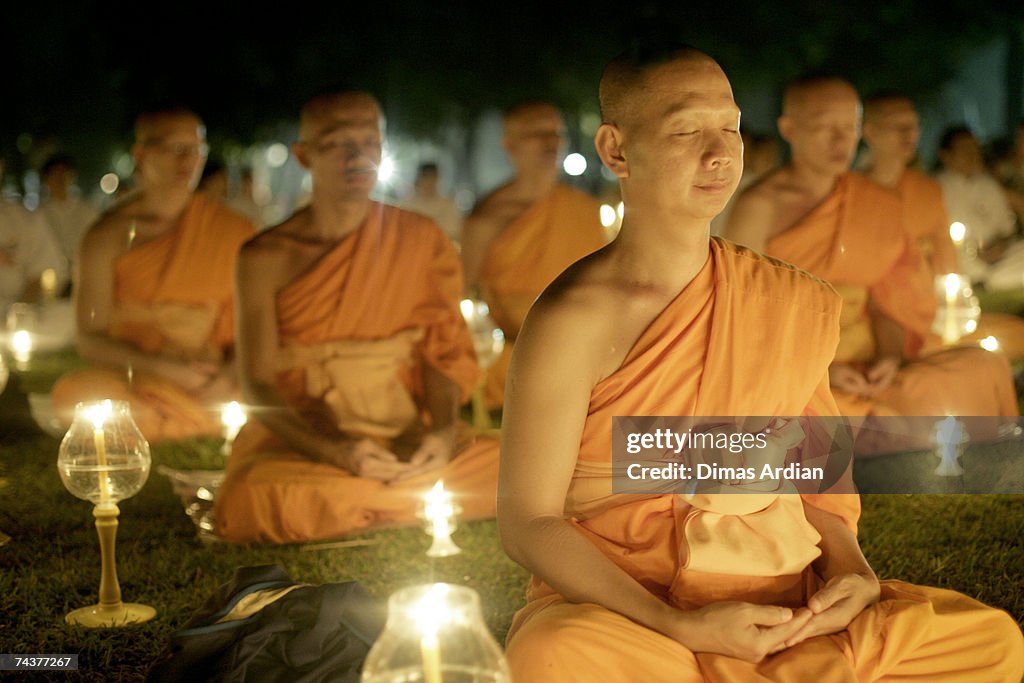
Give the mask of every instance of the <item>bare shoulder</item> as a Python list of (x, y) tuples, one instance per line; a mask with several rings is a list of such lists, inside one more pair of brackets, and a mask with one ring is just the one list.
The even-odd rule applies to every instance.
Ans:
[(732, 241), (745, 245), (762, 252), (771, 236), (776, 222), (778, 199), (785, 186), (785, 179), (778, 169), (761, 178), (738, 195), (728, 223), (723, 231), (723, 236)]
[(133, 227), (139, 219), (137, 201), (126, 201), (115, 206), (103, 213), (89, 229), (83, 239), (83, 248), (89, 251), (94, 251), (100, 249), (105, 251), (122, 252), (127, 250), (131, 241)]
[(517, 355), (522, 350), (520, 362), (537, 363), (558, 370), (571, 368), (584, 374), (592, 386), (619, 367), (635, 340), (660, 308), (651, 305), (644, 295), (633, 290), (627, 281), (615, 271), (610, 250), (604, 248), (579, 261), (561, 274), (542, 294), (530, 310), (516, 343)]
[(309, 247), (299, 238), (303, 227), (308, 224), (308, 212), (304, 210), (295, 214), (282, 223), (258, 234), (244, 243), (239, 253), (238, 261), (239, 277), (246, 282), (259, 282), (276, 285), (291, 278), (295, 275), (294, 271), (300, 268)]

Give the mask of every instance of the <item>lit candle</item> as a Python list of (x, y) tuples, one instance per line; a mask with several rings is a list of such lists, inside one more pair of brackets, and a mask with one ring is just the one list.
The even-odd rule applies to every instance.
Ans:
[(943, 343), (948, 344), (955, 343), (959, 338), (958, 328), (956, 318), (956, 303), (961, 288), (960, 275), (953, 273), (945, 275), (945, 322), (943, 336)]
[(998, 341), (995, 337), (990, 335), (980, 341), (980, 346), (984, 349), (991, 352), (995, 352), (999, 350), (1000, 346)]
[(438, 633), (440, 625), (448, 618), (447, 591), (445, 584), (434, 584), (425, 593), (414, 608), (416, 621), (421, 633), (420, 642), (420, 648), (424, 674), (424, 683), (443, 683), (440, 651), (440, 644)]
[(964, 241), (966, 234), (966, 226), (961, 222), (953, 222), (950, 226), (949, 231), (950, 237), (957, 247), (961, 246)]
[(232, 442), (247, 421), (247, 415), (245, 410), (238, 401), (231, 401), (222, 407), (221, 418), (222, 423), (225, 429), (225, 437), (228, 442)]
[(88, 419), (94, 424), (94, 442), (97, 453), (99, 489), (100, 493), (100, 505), (110, 504), (111, 495), (108, 471), (108, 461), (105, 440), (105, 435), (103, 427), (106, 420), (112, 413), (112, 405), (110, 400), (106, 400), (89, 407)]
[(426, 494), (424, 516), (430, 525), (433, 542), (426, 554), (431, 557), (445, 557), (460, 553), (461, 549), (451, 540), (452, 526), (457, 510), (451, 499), (451, 494), (444, 489), (442, 480), (439, 480), (431, 490)]
[(11, 335), (10, 344), (11, 349), (14, 359), (19, 365), (23, 365), (29, 361), (34, 344), (31, 333), (23, 329), (18, 329)]

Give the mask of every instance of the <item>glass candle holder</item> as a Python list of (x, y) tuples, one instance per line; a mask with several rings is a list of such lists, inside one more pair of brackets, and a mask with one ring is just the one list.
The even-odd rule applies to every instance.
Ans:
[(127, 402), (106, 400), (79, 404), (75, 407), (74, 421), (61, 442), (57, 466), (64, 485), (72, 494), (95, 505), (93, 512), (101, 549), (101, 577), (98, 604), (74, 610), (66, 615), (66, 622), (91, 627), (114, 627), (147, 621), (155, 615), (155, 610), (149, 606), (122, 602), (116, 571), (115, 543), (119, 512), (117, 503), (136, 494), (147, 481), (151, 463), (149, 446), (133, 420)]
[(934, 285), (937, 302), (936, 318), (933, 323), (932, 331), (941, 336), (944, 344), (954, 344), (962, 337), (975, 331), (981, 314), (979, 299), (974, 295), (968, 278), (956, 273), (936, 275)]
[(369, 652), (363, 668), (361, 683), (508, 683), (510, 679), (508, 666), (500, 647), (484, 623), (478, 594), (470, 588), (444, 583), (436, 583), (405, 588), (393, 594), (388, 600), (388, 615), (384, 631)]

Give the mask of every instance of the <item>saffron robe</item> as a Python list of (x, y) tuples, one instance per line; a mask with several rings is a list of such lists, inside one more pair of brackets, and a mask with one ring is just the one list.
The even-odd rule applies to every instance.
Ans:
[(574, 262), (605, 245), (604, 231), (600, 221), (600, 205), (594, 198), (570, 186), (559, 184), (547, 195), (506, 226), (491, 243), (481, 265), (480, 277), (482, 296), (489, 306), (492, 317), (504, 333), (506, 341), (503, 353), (487, 372), (485, 394), (488, 407), (500, 407), (503, 401), (505, 381), (515, 339), (533, 302), (558, 275)]
[(853, 172), (841, 176), (833, 192), (801, 220), (769, 241), (766, 251), (832, 283), (843, 297), (840, 341), (834, 361), (863, 366), (875, 359), (875, 340), (868, 311), (869, 298), (884, 314), (902, 326), (906, 341), (903, 358), (910, 359), (887, 389), (873, 399), (864, 399), (837, 391), (833, 393), (843, 416), (894, 415), (919, 416), (1014, 416), (1019, 414), (1008, 361), (1002, 353), (991, 353), (978, 348), (956, 348), (922, 356), (921, 352), (928, 338), (936, 307), (931, 271), (924, 265), (914, 244), (896, 224), (903, 210), (896, 194)]
[[(809, 564), (820, 555), (820, 535), (805, 518), (801, 500), (837, 515), (855, 532), (860, 507), (857, 495), (845, 493), (792, 494), (646, 495), (612, 493), (612, 417), (632, 415), (786, 416), (835, 414), (826, 373), (838, 341), (839, 299), (830, 287), (795, 268), (715, 238), (707, 264), (641, 335), (618, 370), (594, 387), (575, 469), (565, 503), (565, 514), (574, 526), (610, 559), (660, 599), (685, 611), (728, 600), (801, 607), (821, 584)], [(535, 576), (528, 589), (527, 605), (516, 615), (506, 645), (514, 681), (636, 681), (653, 682), (820, 681), (824, 683), (881, 680), (883, 675), (921, 674), (920, 681), (1015, 680), (1024, 664), (1020, 633), (1010, 616), (952, 592), (885, 581), (881, 602), (865, 610), (841, 633), (813, 638), (755, 664), (715, 654), (691, 652), (681, 644), (596, 604), (571, 604)], [(849, 468), (832, 491), (848, 490)], [(975, 679), (962, 677), (965, 671), (980, 672)]]
[[(236, 257), (241, 245), (256, 232), (248, 219), (197, 193), (190, 200), (177, 226), (152, 240), (130, 248), (114, 263), (114, 304), (107, 333), (113, 339), (126, 342), (151, 355), (205, 362), (227, 362), (234, 343), (234, 276)], [(53, 404), (58, 414), (69, 423), (76, 402), (109, 399), (127, 400), (141, 432), (151, 441), (220, 434), (219, 406), (206, 406), (175, 383), (155, 375), (103, 367), (92, 367), (64, 375), (53, 388)]]
[[(397, 451), (428, 427), (423, 406), (422, 371), (427, 363), (457, 384), (466, 400), (479, 375), (470, 335), (458, 307), (463, 285), (460, 262), (447, 236), (427, 218), (389, 206), (372, 204), (365, 223), (279, 292), (276, 301), (279, 341), (277, 388), (284, 399), (315, 426), (328, 425), (351, 437), (369, 437)], [(292, 448), (256, 419), (247, 423), (234, 443), (226, 478), (215, 499), (217, 534), (232, 541), (287, 543), (339, 537), (371, 528), (415, 524), (426, 492), (440, 478), (462, 507), (464, 519), (493, 517), (495, 511), (498, 453), (497, 441), (461, 432), (460, 450), (446, 466), (392, 485), (354, 475), (340, 467), (310, 460)]]

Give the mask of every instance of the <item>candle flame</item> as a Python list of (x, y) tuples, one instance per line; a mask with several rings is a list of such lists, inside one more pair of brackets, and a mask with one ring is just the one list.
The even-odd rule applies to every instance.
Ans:
[(468, 298), (460, 300), (460, 310), (463, 318), (469, 321), (474, 317), (476, 307), (474, 301)]
[(94, 429), (98, 431), (103, 429), (105, 423), (112, 415), (112, 401), (108, 399), (102, 401), (96, 402), (89, 405), (84, 408), (85, 417), (94, 425)]
[(27, 361), (32, 351), (33, 345), (33, 339), (31, 333), (26, 330), (16, 330), (11, 337), (10, 344), (13, 355), (18, 362), (23, 362)]
[(984, 349), (991, 352), (995, 352), (999, 350), (1000, 346), (998, 340), (993, 336), (988, 336), (980, 341), (980, 346)]
[(223, 406), (221, 413), (221, 420), (223, 425), (229, 430), (236, 432), (247, 423), (247, 415), (245, 410), (238, 401), (231, 401)]
[(945, 275), (945, 289), (947, 300), (954, 300), (960, 291), (961, 287), (960, 275), (953, 273)]
[(949, 233), (951, 238), (956, 245), (962, 243), (966, 235), (966, 226), (961, 222), (957, 221), (950, 224)]
[(603, 227), (608, 228), (614, 224), (617, 218), (616, 210), (611, 205), (605, 204), (600, 205), (600, 221)]

